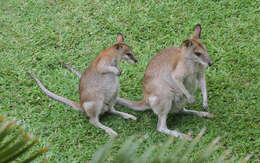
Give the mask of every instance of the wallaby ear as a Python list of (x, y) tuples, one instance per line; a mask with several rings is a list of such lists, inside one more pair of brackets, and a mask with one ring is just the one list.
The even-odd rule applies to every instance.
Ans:
[(117, 36), (117, 43), (122, 43), (123, 41), (123, 35), (120, 33), (118, 33)]
[(197, 24), (194, 28), (194, 32), (192, 38), (196, 39), (200, 39), (201, 31), (202, 29), (200, 24)]
[(186, 40), (184, 41), (183, 42), (183, 46), (187, 48), (194, 46), (193, 45), (193, 44), (191, 40)]

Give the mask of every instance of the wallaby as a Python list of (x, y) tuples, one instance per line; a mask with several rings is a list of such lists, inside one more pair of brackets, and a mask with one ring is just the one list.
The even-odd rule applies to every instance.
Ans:
[(110, 128), (100, 123), (99, 119), (99, 115), (107, 111), (113, 114), (119, 115), (126, 119), (131, 119), (136, 120), (135, 116), (123, 112), (115, 111), (114, 106), (119, 90), (119, 84), (118, 77), (121, 73), (118, 66), (118, 61), (123, 60), (134, 63), (138, 62), (132, 51), (130, 47), (123, 42), (123, 38), (122, 34), (118, 33), (117, 38), (117, 43), (110, 47), (103, 50), (94, 60), (91, 64), (82, 75), (78, 71), (74, 71), (80, 78), (79, 87), (80, 103), (77, 103), (55, 94), (46, 89), (39, 79), (32, 74), (28, 73), (37, 83), (45, 94), (52, 98), (56, 100), (64, 103), (70, 106), (76, 110), (83, 111), (87, 114), (89, 118), (89, 122), (94, 125), (105, 130), (105, 132), (114, 137), (118, 137), (118, 134)]
[(158, 118), (157, 130), (161, 132), (182, 138), (187, 136), (186, 135), (175, 130), (168, 130), (166, 122), (167, 116), (170, 111), (175, 113), (180, 112), (186, 114), (192, 114), (203, 117), (212, 117), (213, 115), (207, 112), (202, 112), (191, 110), (186, 110), (183, 106), (187, 103), (194, 103), (195, 101), (192, 95), (195, 91), (199, 82), (203, 97), (203, 108), (207, 109), (208, 105), (207, 100), (205, 73), (206, 68), (212, 65), (213, 63), (208, 54), (205, 46), (200, 41), (201, 25), (197, 24), (193, 34), (189, 40), (184, 41), (182, 47), (169, 47), (164, 49), (152, 58), (146, 69), (143, 80), (143, 98), (141, 101), (135, 102), (120, 98), (118, 98), (116, 103), (130, 108), (137, 111), (143, 111), (151, 108)]

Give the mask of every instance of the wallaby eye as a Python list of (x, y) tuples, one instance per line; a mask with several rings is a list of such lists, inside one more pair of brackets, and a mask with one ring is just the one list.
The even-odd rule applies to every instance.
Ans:
[(201, 53), (197, 52), (195, 52), (195, 55), (199, 57), (199, 56), (203, 55)]
[(131, 55), (131, 53), (126, 53), (126, 55), (130, 57)]

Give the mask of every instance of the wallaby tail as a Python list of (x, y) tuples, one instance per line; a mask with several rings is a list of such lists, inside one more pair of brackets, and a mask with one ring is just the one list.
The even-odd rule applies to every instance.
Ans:
[(117, 104), (129, 107), (130, 108), (137, 111), (143, 111), (149, 109), (150, 107), (146, 104), (144, 99), (140, 101), (134, 102), (136, 101), (131, 101), (121, 98), (118, 97), (116, 101), (116, 105)]
[(74, 68), (73, 68), (69, 65), (62, 62), (60, 62), (58, 63), (62, 65), (74, 73), (79, 77), (77, 78), (81, 78), (82, 74), (77, 70)]
[(34, 79), (40, 87), (43, 92), (48, 96), (53, 99), (64, 103), (72, 107), (74, 110), (83, 111), (81, 108), (80, 104), (67, 99), (63, 97), (57, 95), (50, 91), (46, 89), (44, 85), (41, 83), (39, 79), (32, 74), (28, 72), (27, 72), (30, 76), (30, 77)]

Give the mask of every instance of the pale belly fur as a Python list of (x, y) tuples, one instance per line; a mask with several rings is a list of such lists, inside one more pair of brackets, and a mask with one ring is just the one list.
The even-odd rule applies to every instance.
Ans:
[(102, 113), (107, 112), (111, 107), (112, 106), (114, 105), (118, 94), (120, 85), (118, 79), (118, 77), (113, 77), (115, 78), (107, 78), (105, 82), (110, 84), (103, 87), (104, 91), (104, 107), (103, 105)]

